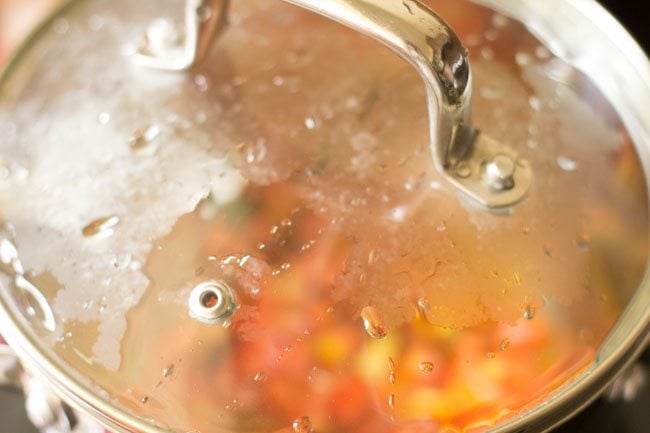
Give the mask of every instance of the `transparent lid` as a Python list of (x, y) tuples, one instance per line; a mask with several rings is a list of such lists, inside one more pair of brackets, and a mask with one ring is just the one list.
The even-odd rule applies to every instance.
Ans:
[(646, 269), (648, 250), (648, 204), (645, 178), (634, 146), (616, 111), (584, 74), (551, 54), (519, 22), (467, 1), (426, 1), (451, 24), (471, 53), (474, 84), (473, 117), (476, 126), (514, 149), (529, 162), (535, 177), (524, 202), (500, 212), (487, 212), (450, 187), (431, 162), (424, 88), (416, 72), (391, 52), (359, 34), (305, 10), (279, 2), (262, 1), (232, 2), (228, 27), (204, 63), (186, 73), (164, 73), (134, 66), (128, 54), (155, 14), (181, 21), (183, 10), (176, 1), (85, 0), (64, 9), (21, 54), (0, 86), (0, 278), (2, 289), (38, 337), (39, 349), (106, 402), (153, 425), (179, 432), (323, 432), (356, 433), (461, 431), (500, 423), (539, 403), (592, 364), (597, 350), (636, 290)]

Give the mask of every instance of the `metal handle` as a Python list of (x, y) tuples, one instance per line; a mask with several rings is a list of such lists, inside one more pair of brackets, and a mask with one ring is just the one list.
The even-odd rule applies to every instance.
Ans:
[[(416, 0), (282, 0), (329, 18), (372, 38), (389, 47), (418, 71), (425, 84), (429, 117), (431, 153), (437, 168), (454, 185), (487, 208), (500, 208), (514, 205), (526, 195), (532, 178), (531, 168), (515, 152), (472, 127), (470, 120), (471, 90), (472, 77), (467, 51), (451, 28), (428, 7)], [(161, 69), (176, 70), (190, 68), (207, 53), (207, 48), (224, 22), (229, 0), (188, 0), (186, 11), (186, 35), (181, 56), (174, 56), (171, 50), (152, 50), (135, 58), (139, 63)], [(209, 8), (212, 12), (209, 23), (202, 26), (199, 12), (202, 8)], [(161, 41), (167, 37), (149, 38), (151, 46), (166, 47)]]

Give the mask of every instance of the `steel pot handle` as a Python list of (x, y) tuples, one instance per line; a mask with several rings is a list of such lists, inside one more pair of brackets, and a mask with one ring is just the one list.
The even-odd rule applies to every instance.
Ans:
[[(451, 183), (482, 205), (493, 209), (512, 206), (524, 198), (532, 181), (532, 172), (528, 163), (520, 158), (513, 150), (473, 128), (470, 121), (472, 77), (467, 51), (449, 25), (424, 4), (415, 0), (282, 0), (329, 18), (376, 40), (390, 48), (415, 68), (425, 83), (430, 130), (430, 147), (436, 167)], [(165, 41), (173, 40), (167, 32), (148, 32), (148, 42), (135, 59), (140, 65), (167, 70), (181, 70), (191, 68), (207, 54), (209, 45), (226, 21), (228, 0), (186, 0), (186, 35), (182, 46), (168, 45)]]

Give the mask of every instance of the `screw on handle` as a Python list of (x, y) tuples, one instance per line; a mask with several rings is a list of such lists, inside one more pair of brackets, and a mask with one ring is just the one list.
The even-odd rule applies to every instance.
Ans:
[[(513, 206), (524, 198), (533, 179), (530, 165), (509, 148), (472, 127), (470, 120), (472, 77), (468, 53), (450, 26), (429, 8), (416, 0), (282, 0), (288, 3), (304, 8), (331, 19), (378, 41), (391, 49), (415, 68), (423, 79), (426, 88), (430, 133), (430, 146), (435, 165), (450, 183), (485, 207), (494, 209)], [(186, 37), (178, 37), (170, 30), (150, 31), (143, 49), (136, 59), (140, 64), (158, 69), (181, 70), (191, 67), (205, 56), (211, 43), (225, 23), (228, 0), (186, 0)], [(208, 8), (211, 14), (200, 13)]]

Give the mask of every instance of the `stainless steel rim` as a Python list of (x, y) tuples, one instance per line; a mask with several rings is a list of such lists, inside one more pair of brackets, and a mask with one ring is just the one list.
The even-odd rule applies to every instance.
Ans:
[[(587, 74), (608, 98), (618, 112), (632, 137), (645, 171), (646, 184), (650, 190), (650, 107), (650, 63), (642, 50), (622, 26), (604, 9), (592, 0), (549, 0), (542, 2), (535, 0), (471, 0), (483, 4), (523, 22), (546, 45)], [(627, 308), (601, 347), (592, 366), (573, 379), (572, 383), (537, 406), (490, 430), (494, 433), (546, 431), (562, 422), (593, 400), (616, 375), (640, 353), (650, 340), (650, 277), (648, 271)], [(51, 352), (41, 347), (36, 336), (14, 308), (7, 290), (0, 290), (0, 326), (6, 339), (17, 353), (28, 370), (49, 383), (72, 406), (86, 413), (116, 433), (140, 432), (147, 433), (171, 432), (116, 408), (78, 377), (73, 376)], [(613, 56), (608, 64), (598, 64), (598, 59), (587, 60), (576, 57), (571, 48), (584, 45), (584, 40), (573, 40), (572, 36), (580, 32), (556, 20), (559, 9), (579, 23), (579, 30), (591, 30), (589, 36), (596, 40), (600, 51)], [(42, 36), (44, 30), (63, 11), (81, 0), (70, 0), (41, 25), (23, 45), (0, 75), (0, 88), (26, 50)], [(626, 94), (635, 95), (632, 99), (621, 98)], [(626, 77), (622, 83), (615, 80), (622, 76)]]

